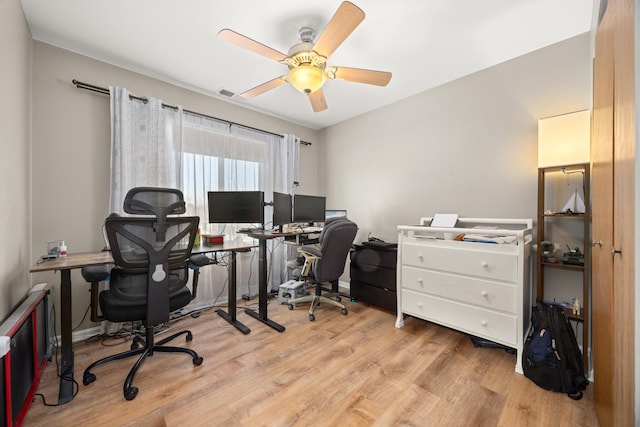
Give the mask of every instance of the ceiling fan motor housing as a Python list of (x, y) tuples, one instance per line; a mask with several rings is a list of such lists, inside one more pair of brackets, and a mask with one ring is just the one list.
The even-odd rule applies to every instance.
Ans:
[(287, 79), (295, 88), (301, 92), (308, 94), (315, 92), (322, 87), (328, 76), (324, 71), (327, 59), (313, 50), (314, 44), (315, 33), (312, 29), (304, 27), (299, 32), (301, 42), (295, 45), (289, 49), (287, 58), (282, 60), (290, 69)]

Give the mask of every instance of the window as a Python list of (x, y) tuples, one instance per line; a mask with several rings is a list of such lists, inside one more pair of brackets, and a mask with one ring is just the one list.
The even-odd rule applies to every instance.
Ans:
[(186, 115), (183, 129), (182, 178), (182, 187), (188, 212), (201, 218), (201, 231), (205, 233), (222, 234), (224, 229), (223, 224), (208, 224), (207, 191), (241, 191), (264, 190), (263, 182), (266, 147), (265, 142), (250, 139), (245, 136), (241, 137), (231, 133), (229, 126), (212, 119)]

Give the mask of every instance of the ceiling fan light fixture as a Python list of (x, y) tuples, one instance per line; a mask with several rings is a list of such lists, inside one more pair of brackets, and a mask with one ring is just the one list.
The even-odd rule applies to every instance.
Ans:
[(320, 68), (310, 65), (303, 64), (291, 69), (288, 75), (288, 81), (299, 91), (306, 94), (313, 93), (322, 87), (327, 77), (325, 72)]

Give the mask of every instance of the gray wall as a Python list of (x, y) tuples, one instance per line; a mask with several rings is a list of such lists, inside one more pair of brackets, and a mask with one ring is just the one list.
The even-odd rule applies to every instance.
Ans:
[(335, 208), (347, 208), (350, 217), (360, 226), (358, 238), (365, 239), (369, 233), (390, 241), (397, 241), (396, 228), (398, 224), (415, 224), (421, 216), (430, 216), (435, 213), (455, 213), (468, 217), (496, 217), (535, 218), (537, 201), (537, 119), (589, 108), (591, 104), (591, 69), (590, 38), (588, 33), (465, 77), (372, 112), (323, 130), (320, 157), (321, 185), (328, 198), (328, 205)]
[(0, 5), (0, 51), (2, 55), (2, 66), (0, 66), (0, 276), (0, 321), (4, 320), (25, 296), (31, 285), (31, 279), (28, 272), (32, 262), (31, 249), (31, 77), (32, 40), (20, 4), (18, 0), (1, 0)]

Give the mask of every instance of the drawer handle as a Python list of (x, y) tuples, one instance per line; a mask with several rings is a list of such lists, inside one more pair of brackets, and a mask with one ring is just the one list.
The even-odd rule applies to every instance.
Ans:
[(417, 304), (418, 308), (422, 309), (423, 307), (423, 302), (422, 304), (421, 302)]
[(488, 263), (485, 261), (484, 261), (481, 263), (481, 267), (486, 268), (488, 267)]
[(417, 256), (420, 260), (424, 260), (422, 259), (424, 258), (422, 254), (417, 254)]
[(481, 323), (482, 326), (485, 327), (489, 324), (488, 323), (486, 320), (482, 320)]
[(483, 297), (487, 297), (488, 295), (487, 291), (481, 291), (481, 296)]
[(421, 286), (425, 285), (424, 284), (424, 282), (422, 278), (418, 278), (417, 281), (420, 285)]

